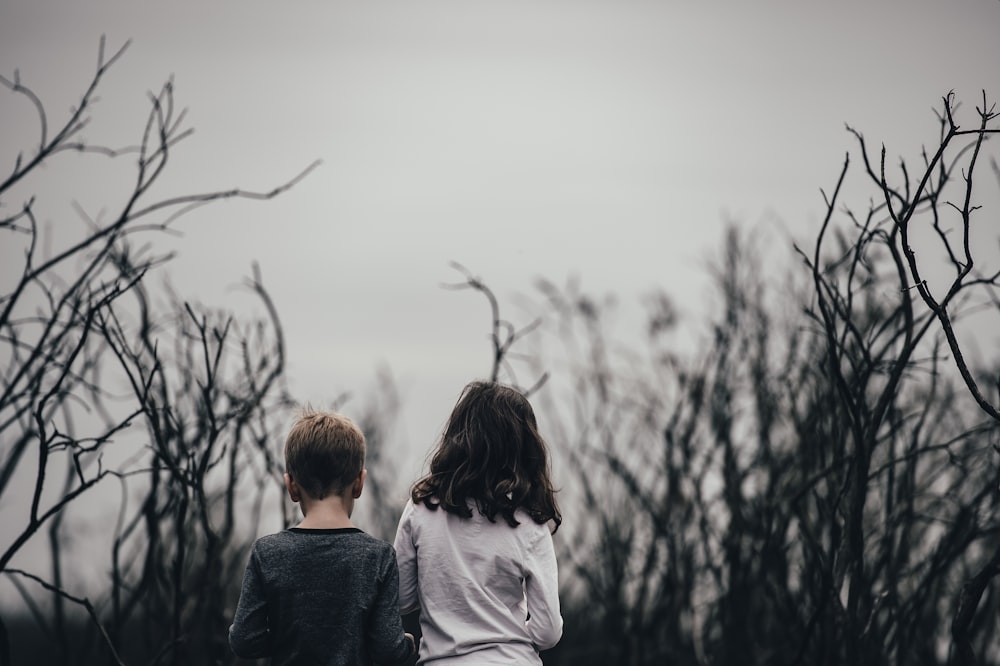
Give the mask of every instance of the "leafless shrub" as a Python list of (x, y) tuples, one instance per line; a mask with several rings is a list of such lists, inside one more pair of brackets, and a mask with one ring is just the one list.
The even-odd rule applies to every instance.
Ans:
[[(927, 156), (920, 176), (911, 180), (904, 163), (901, 186), (888, 185), (884, 167), (872, 169), (863, 138), (854, 132), (876, 197), (865, 214), (837, 207), (840, 187), (827, 200), (827, 214), (811, 251), (801, 251), (812, 289), (776, 291), (749, 239), (730, 230), (714, 278), (720, 305), (709, 334), (693, 356), (660, 344), (623, 346), (608, 333), (609, 301), (542, 283), (546, 314), (557, 317), (557, 343), (568, 360), (567, 380), (543, 353), (556, 385), (542, 396), (571, 474), (567, 490), (582, 507), (577, 522), (567, 519), (561, 534), (568, 636), (548, 659), (553, 663), (811, 663), (999, 663), (997, 593), (989, 591), (998, 571), (997, 408), (964, 358), (959, 330), (971, 308), (996, 307), (997, 273), (979, 267), (972, 178), (995, 117), (983, 102), (978, 130), (958, 129), (951, 96), (944, 100), (940, 149)], [(910, 239), (921, 224), (929, 226), (953, 270), (940, 295), (925, 275), (932, 253), (915, 254)], [(659, 297), (649, 314), (647, 330), (660, 335), (673, 321), (667, 297)], [(797, 304), (790, 316), (780, 302)]]
[[(187, 663), (195, 653), (218, 659), (223, 652), (228, 611), (247, 535), (235, 526), (255, 518), (279, 468), (270, 451), (276, 415), (288, 400), (282, 385), (284, 349), (279, 319), (256, 269), (247, 286), (265, 313), (249, 321), (170, 298), (165, 308), (148, 286), (150, 273), (171, 259), (140, 243), (152, 233), (168, 231), (179, 217), (193, 208), (227, 198), (267, 199), (289, 189), (315, 166), (267, 193), (233, 189), (155, 199), (149, 195), (179, 143), (189, 136), (169, 82), (151, 96), (146, 125), (137, 145), (116, 150), (84, 139), (99, 84), (125, 52), (125, 46), (106, 58), (102, 39), (95, 75), (65, 122), (52, 130), (43, 101), (17, 76), (0, 78), (0, 86), (34, 106), (39, 123), (38, 144), (15, 157), (11, 173), (0, 182), (0, 210), (11, 210), (10, 197), (31, 187), (46, 166), (70, 152), (98, 159), (135, 159), (133, 186), (107, 221), (90, 220), (81, 210), (80, 233), (45, 238), (36, 219), (36, 196), (0, 218), (4, 243), (21, 251), (22, 271), (0, 290), (0, 495), (10, 522), (0, 546), (0, 568), (44, 633), (54, 638), (51, 663), (87, 663), (101, 653), (111, 663), (124, 663), (127, 654), (155, 655), (158, 663)], [(73, 566), (81, 557), (67, 547), (84, 514), (82, 499), (117, 480), (122, 492), (107, 549), (108, 591), (92, 602)], [(85, 609), (95, 629), (76, 640), (74, 609)], [(48, 557), (36, 562), (21, 555), (40, 538), (47, 539)], [(0, 663), (11, 663), (11, 637), (0, 620)]]

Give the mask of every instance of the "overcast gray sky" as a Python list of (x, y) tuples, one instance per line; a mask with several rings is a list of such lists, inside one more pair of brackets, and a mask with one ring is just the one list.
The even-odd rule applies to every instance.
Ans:
[[(462, 385), (489, 370), (487, 305), (474, 294), (442, 290), (440, 284), (458, 279), (448, 262), (457, 260), (490, 283), (515, 318), (514, 299), (542, 275), (558, 283), (578, 275), (586, 289), (634, 300), (655, 285), (664, 285), (691, 318), (697, 315), (705, 258), (718, 246), (722, 222), (729, 217), (750, 225), (776, 221), (797, 238), (810, 238), (822, 214), (821, 188), (832, 189), (852, 140), (843, 127), (848, 122), (893, 155), (916, 159), (920, 146), (937, 138), (933, 106), (952, 88), (970, 112), (983, 90), (1000, 96), (1000, 3), (996, 0), (915, 0), (643, 2), (573, 0), (564, 2), (474, 1), (387, 2), (273, 1), (0, 0), (0, 71), (10, 79), (15, 67), (46, 103), (54, 124), (78, 98), (94, 69), (101, 34), (112, 50), (131, 38), (131, 47), (108, 76), (87, 137), (116, 147), (137, 142), (145, 117), (148, 92), (171, 77), (195, 134), (176, 149), (161, 192), (271, 188), (319, 158), (324, 164), (293, 190), (268, 203), (232, 202), (200, 209), (175, 225), (185, 235), (169, 242), (181, 252), (170, 273), (184, 296), (209, 303), (237, 305), (248, 296), (233, 288), (258, 260), (288, 330), (291, 388), (300, 398), (322, 405), (345, 390), (362, 390), (382, 363), (393, 369), (408, 409), (399, 439), (422, 455), (430, 445)], [(69, 204), (75, 198), (93, 215), (119, 207), (128, 172), (84, 168), (53, 169), (33, 185), (44, 219), (60, 236), (81, 227)], [(0, 90), (1, 164), (11, 164), (17, 149), (30, 150), (37, 124), (26, 102)]]

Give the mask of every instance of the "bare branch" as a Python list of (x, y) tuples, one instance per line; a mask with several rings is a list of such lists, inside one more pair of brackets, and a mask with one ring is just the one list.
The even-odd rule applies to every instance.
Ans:
[(20, 576), (31, 580), (47, 590), (56, 594), (61, 598), (65, 599), (81, 606), (86, 610), (92, 621), (101, 634), (114, 662), (121, 666), (125, 666), (106, 630), (101, 622), (93, 605), (87, 598), (75, 596), (58, 587), (51, 584), (37, 576), (19, 569), (8, 568), (3, 570), (5, 574)]

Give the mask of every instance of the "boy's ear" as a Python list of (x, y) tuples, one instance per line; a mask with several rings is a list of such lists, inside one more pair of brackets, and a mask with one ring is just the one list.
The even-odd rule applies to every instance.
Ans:
[(300, 490), (297, 484), (290, 474), (286, 472), (283, 476), (286, 489), (291, 500), (296, 503), (300, 502), (301, 495)]
[(367, 470), (362, 468), (362, 471), (354, 482), (352, 489), (352, 495), (355, 500), (360, 497), (362, 493), (364, 485), (367, 475)]

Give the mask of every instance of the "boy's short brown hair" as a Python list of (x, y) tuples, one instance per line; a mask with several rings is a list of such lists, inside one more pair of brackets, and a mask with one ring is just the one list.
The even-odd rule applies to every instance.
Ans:
[(322, 499), (331, 494), (343, 494), (359, 476), (364, 466), (365, 452), (365, 438), (359, 427), (349, 418), (338, 413), (317, 411), (305, 406), (287, 436), (284, 450), (286, 471), (305, 493), (312, 499)]

